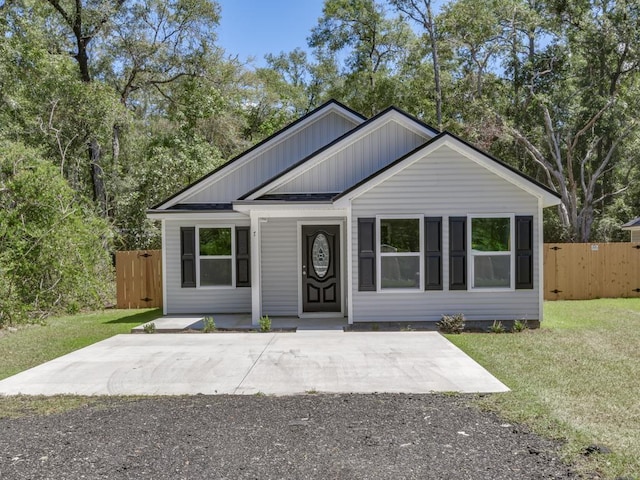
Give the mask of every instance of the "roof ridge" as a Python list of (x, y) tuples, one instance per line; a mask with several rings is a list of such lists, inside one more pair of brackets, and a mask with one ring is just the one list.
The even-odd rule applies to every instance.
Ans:
[(430, 130), (437, 135), (439, 133), (437, 130), (413, 116), (394, 106), (389, 106), (364, 122), (358, 125), (337, 138), (288, 167), (247, 192), (239, 197), (239, 200), (246, 200), (247, 198), (276, 180), (306, 163), (310, 160), (344, 140), (355, 134), (362, 129), (365, 128), (392, 111), (396, 112), (406, 117), (410, 120)]

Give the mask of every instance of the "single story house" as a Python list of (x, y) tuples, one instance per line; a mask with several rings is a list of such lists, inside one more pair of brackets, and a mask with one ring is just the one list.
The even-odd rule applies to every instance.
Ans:
[(621, 229), (630, 231), (630, 242), (640, 242), (640, 217), (638, 217), (622, 225)]
[(149, 210), (148, 217), (162, 222), (164, 314), (211, 313), (250, 313), (255, 325), (261, 316), (346, 317), (347, 323), (440, 321), (442, 314), (463, 313), (469, 321), (522, 320), (536, 322), (542, 319), (542, 209), (560, 203), (555, 192), (450, 133), (440, 132), (393, 106), (369, 119), (335, 101), (329, 101)]

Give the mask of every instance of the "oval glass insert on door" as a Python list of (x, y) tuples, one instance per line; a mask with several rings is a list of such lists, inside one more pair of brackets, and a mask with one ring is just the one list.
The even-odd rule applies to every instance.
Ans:
[(314, 271), (319, 278), (323, 278), (327, 274), (330, 258), (330, 251), (327, 237), (323, 233), (319, 233), (313, 241), (311, 258)]

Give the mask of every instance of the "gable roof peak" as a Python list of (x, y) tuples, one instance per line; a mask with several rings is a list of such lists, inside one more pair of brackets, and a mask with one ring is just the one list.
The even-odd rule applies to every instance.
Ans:
[(177, 203), (191, 192), (204, 188), (202, 184), (207, 184), (221, 172), (227, 171), (230, 167), (234, 166), (240, 161), (257, 150), (271, 143), (275, 142), (279, 138), (284, 138), (307, 120), (317, 116), (321, 116), (324, 110), (329, 111), (342, 112), (343, 116), (350, 117), (356, 123), (364, 123), (367, 119), (365, 116), (338, 101), (334, 99), (330, 99), (306, 114), (300, 117), (251, 147), (243, 151), (220, 166), (211, 171), (151, 208), (152, 210), (161, 209), (166, 209)]

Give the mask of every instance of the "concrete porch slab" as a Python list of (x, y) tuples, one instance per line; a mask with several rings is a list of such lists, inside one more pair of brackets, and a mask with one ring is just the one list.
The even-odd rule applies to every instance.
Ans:
[[(133, 328), (131, 333), (143, 333), (145, 324), (154, 323), (156, 328), (156, 333), (176, 333), (186, 330), (202, 330), (204, 318), (208, 316), (213, 317), (217, 328), (229, 330), (249, 330), (257, 328), (251, 325), (251, 314), (205, 314), (199, 315), (164, 316)], [(343, 317), (329, 318), (271, 317), (273, 330), (335, 330), (342, 331), (348, 324), (347, 319)]]

